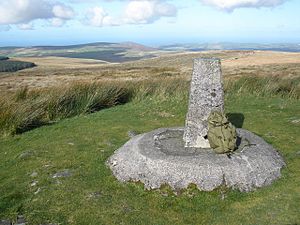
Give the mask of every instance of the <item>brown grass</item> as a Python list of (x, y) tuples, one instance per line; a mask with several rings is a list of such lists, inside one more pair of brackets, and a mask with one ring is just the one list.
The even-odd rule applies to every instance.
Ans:
[[(123, 81), (81, 82), (76, 82), (69, 85), (61, 85), (53, 88), (33, 89), (23, 88), (9, 94), (0, 97), (0, 135), (10, 135), (26, 131), (42, 125), (51, 123), (58, 120), (71, 117), (82, 114), (91, 113), (120, 104), (126, 103), (130, 101), (145, 101), (149, 98), (161, 101), (171, 98), (174, 100), (182, 100), (183, 97), (187, 101), (189, 86), (189, 80), (169, 77), (164, 78), (157, 78), (137, 81), (135, 80), (129, 82)], [(300, 99), (300, 78), (294, 78), (286, 79), (279, 77), (263, 78), (256, 76), (252, 76), (238, 79), (227, 79), (224, 84), (226, 96), (241, 95), (241, 96), (250, 95), (271, 97), (276, 96), (285, 98)]]
[(300, 53), (271, 52), (257, 51), (208, 51), (203, 52), (168, 53), (156, 58), (117, 64), (105, 64), (101, 61), (85, 59), (74, 59), (58, 57), (26, 58), (18, 58), (20, 59), (34, 62), (39, 66), (35, 68), (11, 73), (0, 73), (0, 92), (13, 91), (17, 89), (26, 87), (30, 88), (36, 88), (53, 87), (63, 84), (69, 84), (73, 82), (91, 82), (121, 80), (127, 81), (134, 80), (143, 80), (169, 77), (189, 80), (191, 76), (193, 63), (193, 58), (204, 57), (217, 57), (222, 59), (222, 66), (224, 78), (231, 77), (258, 76), (267, 77), (276, 76), (292, 78), (291, 77), (300, 77)]

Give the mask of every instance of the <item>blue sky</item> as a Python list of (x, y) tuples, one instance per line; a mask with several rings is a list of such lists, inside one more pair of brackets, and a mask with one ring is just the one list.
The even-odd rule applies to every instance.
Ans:
[(8, 46), (15, 45), (19, 46), (42, 45), (62, 45), (105, 41), (112, 42), (133, 41), (149, 45), (159, 45), (177, 43), (253, 42), (262, 43), (300, 43), (300, 1), (296, 0), (189, 0), (183, 1), (173, 0), (52, 0), (0, 0), (0, 46)]

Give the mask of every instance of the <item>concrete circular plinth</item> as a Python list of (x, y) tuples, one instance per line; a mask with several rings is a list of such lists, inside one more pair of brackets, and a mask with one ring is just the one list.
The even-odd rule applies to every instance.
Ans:
[(195, 184), (201, 190), (206, 191), (210, 191), (222, 185), (243, 191), (250, 191), (258, 187), (269, 185), (281, 175), (280, 170), (285, 164), (282, 158), (275, 149), (261, 138), (247, 130), (237, 129), (239, 139), (238, 148), (232, 155), (221, 154), (217, 154), (211, 149), (189, 148), (184, 148), (183, 135), (184, 128), (161, 128), (148, 133), (135, 136), (119, 149), (108, 159), (107, 163), (110, 168), (117, 179), (123, 182), (130, 181), (139, 181), (144, 183), (146, 189), (155, 189), (164, 184), (168, 184), (172, 189), (181, 189), (186, 188), (191, 184)]

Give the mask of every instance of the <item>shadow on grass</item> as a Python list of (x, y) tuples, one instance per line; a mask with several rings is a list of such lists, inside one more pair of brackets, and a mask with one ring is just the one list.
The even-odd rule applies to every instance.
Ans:
[(227, 113), (226, 116), (227, 116), (229, 121), (237, 128), (242, 128), (243, 126), (244, 120), (245, 118), (243, 114), (241, 113)]
[(39, 120), (32, 122), (32, 123), (25, 126), (19, 127), (16, 128), (15, 134), (21, 134), (32, 130), (43, 126), (49, 126), (54, 124), (58, 121), (48, 121), (46, 122), (42, 121), (38, 121)]

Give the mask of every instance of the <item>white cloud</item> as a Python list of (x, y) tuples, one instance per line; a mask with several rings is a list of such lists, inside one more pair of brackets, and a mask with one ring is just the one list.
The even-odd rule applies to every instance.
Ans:
[(0, 24), (6, 24), (4, 25), (13, 24), (26, 23), (31, 21), (35, 19), (41, 18), (46, 19), (51, 17), (52, 16), (51, 9), (51, 5), (44, 1), (38, 0), (1, 0), (0, 3)]
[(106, 26), (117, 25), (119, 24), (115, 19), (108, 15), (108, 13), (101, 7), (93, 7), (88, 10), (86, 14), (85, 21), (87, 24), (92, 26), (99, 27)]
[(237, 8), (242, 8), (251, 7), (255, 8), (266, 7), (274, 7), (284, 3), (285, 2), (289, 0), (199, 0), (202, 2), (207, 5), (209, 5), (225, 11), (232, 11)]
[(19, 24), (18, 27), (19, 29), (24, 30), (33, 30), (33, 25), (30, 23), (27, 23), (23, 24)]
[(155, 13), (154, 10), (154, 3), (149, 1), (131, 1), (127, 6), (125, 12), (125, 17), (128, 21), (130, 23), (147, 23), (148, 20), (153, 17)]
[(64, 4), (60, 4), (58, 5), (54, 5), (52, 11), (55, 17), (62, 19), (71, 19), (73, 18), (75, 14), (72, 8), (68, 6), (62, 5)]
[[(15, 25), (20, 29), (32, 29), (34, 21), (38, 19), (46, 20), (51, 26), (61, 27), (69, 20), (75, 18), (75, 13), (72, 7), (65, 5), (68, 1), (70, 4), (91, 2), (92, 3), (120, 1), (125, 3), (125, 7), (118, 17), (112, 17), (100, 6), (93, 7), (89, 9), (85, 17), (85, 24), (98, 27), (107, 26), (114, 26), (126, 24), (145, 24), (152, 23), (164, 17), (176, 17), (177, 13), (177, 9), (172, 0), (0, 0), (0, 26), (0, 30), (9, 30), (11, 25)], [(236, 8), (251, 7), (257, 8), (262, 7), (274, 7), (290, 0), (197, 0), (204, 4), (229, 12), (235, 10)]]
[(21, 29), (25, 28), (29, 28), (28, 23), (37, 19), (53, 19), (68, 20), (73, 18), (75, 14), (72, 8), (61, 3), (43, 0), (0, 0), (0, 25), (11, 25), (16, 24)]
[(167, 3), (161, 3), (157, 4), (155, 8), (156, 8), (156, 12), (159, 16), (172, 17), (176, 16), (177, 14), (177, 9), (174, 5)]
[(52, 20), (50, 21), (52, 26), (55, 27), (62, 27), (66, 22), (66, 20), (58, 18), (52, 18), (54, 19), (50, 19)]
[(176, 16), (177, 12), (177, 8), (173, 5), (163, 1), (147, 0), (135, 0), (129, 2), (125, 10), (125, 18), (126, 23), (141, 24), (147, 23), (151, 23), (161, 18), (162, 17), (171, 17)]
[(162, 17), (172, 17), (176, 16), (177, 12), (177, 8), (175, 6), (164, 1), (152, 0), (128, 0), (128, 3), (125, 8), (123, 15), (118, 18), (111, 17), (102, 7), (96, 7), (90, 8), (86, 14), (85, 23), (94, 26), (98, 27), (107, 26), (116, 26), (124, 24), (143, 24), (152, 23)]

